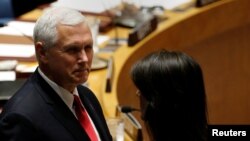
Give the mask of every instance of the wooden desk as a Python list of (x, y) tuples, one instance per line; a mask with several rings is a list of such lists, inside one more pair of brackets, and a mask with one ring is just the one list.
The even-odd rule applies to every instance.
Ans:
[[(209, 124), (250, 124), (250, 94), (250, 67), (249, 63), (250, 57), (250, 16), (248, 10), (250, 7), (250, 0), (222, 0), (201, 8), (192, 8), (182, 12), (173, 12), (167, 11), (166, 13), (169, 19), (161, 23), (157, 29), (143, 40), (131, 48), (125, 45), (118, 48), (114, 53), (100, 55), (105, 58), (114, 57), (114, 68), (112, 90), (110, 93), (105, 92), (106, 82), (105, 78), (107, 73), (107, 69), (92, 71), (88, 81), (88, 85), (95, 93), (100, 101), (106, 116), (115, 116), (117, 105), (130, 105), (135, 107), (139, 107), (139, 102), (135, 94), (136, 90), (130, 79), (129, 73), (132, 64), (140, 58), (153, 51), (163, 48), (170, 50), (177, 50), (185, 52), (194, 57), (200, 64), (203, 70), (207, 97)], [(126, 37), (128, 31), (124, 29), (119, 29), (122, 33), (118, 35)], [(114, 30), (106, 33), (114, 38)], [(134, 113), (139, 120), (140, 118), (140, 113)], [(147, 139), (146, 132), (144, 132), (145, 141)], [(144, 123), (140, 120), (142, 124)]]

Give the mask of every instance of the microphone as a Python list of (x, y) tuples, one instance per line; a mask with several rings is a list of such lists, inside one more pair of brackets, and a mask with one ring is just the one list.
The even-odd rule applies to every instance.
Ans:
[(142, 131), (142, 127), (140, 123), (136, 118), (131, 112), (135, 111), (139, 111), (141, 110), (130, 106), (119, 106), (118, 104), (117, 109), (117, 116), (121, 116), (125, 121), (125, 125), (124, 127), (127, 134), (134, 140), (139, 141), (143, 141)]
[(120, 106), (120, 111), (123, 113), (129, 113), (135, 111), (140, 111), (140, 109), (137, 109), (130, 106)]

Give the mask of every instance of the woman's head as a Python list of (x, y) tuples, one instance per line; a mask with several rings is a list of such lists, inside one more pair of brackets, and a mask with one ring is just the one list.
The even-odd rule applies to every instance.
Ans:
[(206, 115), (206, 103), (205, 92), (202, 73), (201, 69), (198, 63), (185, 53), (181, 52), (168, 51), (164, 50), (159, 50), (161, 51), (151, 53), (137, 62), (132, 68), (131, 72), (131, 76), (134, 83), (140, 92), (140, 101), (142, 112), (142, 117), (152, 131), (155, 137), (156, 133), (158, 137), (161, 133), (159, 126), (170, 128), (173, 137), (175, 133), (175, 130), (179, 132), (178, 134), (183, 131), (188, 130), (188, 132), (199, 131), (197, 130), (201, 129), (206, 126), (207, 122)]

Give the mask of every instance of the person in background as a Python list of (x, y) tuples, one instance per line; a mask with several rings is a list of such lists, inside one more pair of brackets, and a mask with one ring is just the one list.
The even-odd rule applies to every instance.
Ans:
[(12, 1), (10, 0), (0, 0), (0, 18), (10, 18), (14, 17), (14, 15), (12, 5)]
[(22, 0), (0, 0), (3, 1), (7, 1), (5, 2), (10, 1), (7, 3), (10, 3), (13, 11), (13, 15), (14, 17), (18, 17), (40, 6), (49, 4), (58, 0), (34, 0), (30, 1)]
[(83, 85), (87, 80), (90, 72), (93, 55), (93, 41), (90, 29), (84, 16), (78, 11), (66, 8), (56, 7), (45, 11), (41, 17), (37, 21), (34, 30), (34, 41), (36, 56), (39, 66), (27, 81), (8, 101), (5, 105), (0, 116), (0, 137), (1, 141), (111, 141), (112, 139), (108, 128), (105, 119), (100, 103), (92, 91)]
[(43, 5), (47, 5), (57, 0), (34, 0), (30, 1), (24, 0), (0, 0), (0, 27), (7, 25), (8, 22), (12, 20), (14, 20), (24, 14), (38, 7)]
[(14, 14), (12, 5), (12, 1), (10, 0), (0, 0), (0, 27), (2, 27), (6, 25), (9, 21), (14, 19)]
[(207, 141), (207, 117), (206, 98), (202, 71), (198, 63), (185, 53), (174, 51), (166, 51), (165, 49), (152, 53), (143, 58), (133, 65), (131, 69), (131, 78), (138, 90), (137, 93), (140, 98), (140, 106), (142, 113), (142, 118), (152, 141)]

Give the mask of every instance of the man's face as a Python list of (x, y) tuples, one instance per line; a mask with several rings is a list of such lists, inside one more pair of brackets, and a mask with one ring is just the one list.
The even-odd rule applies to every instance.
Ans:
[(57, 26), (58, 36), (58, 40), (56, 46), (50, 48), (45, 52), (44, 59), (42, 59), (45, 64), (45, 73), (48, 77), (59, 85), (67, 89), (83, 83), (87, 81), (91, 66), (93, 55), (93, 47), (92, 49), (93, 42), (90, 30), (87, 26), (83, 24), (78, 25), (74, 26), (59, 25)]

